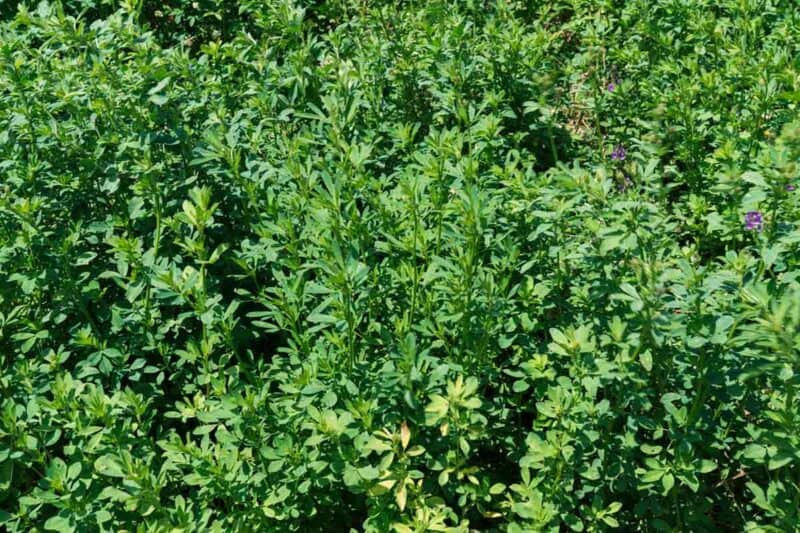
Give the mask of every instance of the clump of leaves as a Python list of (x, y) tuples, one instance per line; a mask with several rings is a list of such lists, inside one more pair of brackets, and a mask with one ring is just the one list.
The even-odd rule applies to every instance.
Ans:
[(790, 531), (797, 527), (800, 496), (800, 382), (800, 125), (797, 118), (800, 36), (795, 5), (790, 0), (689, 2), (435, 2), (62, 0), (0, 4), (0, 525), (8, 531), (505, 531)]

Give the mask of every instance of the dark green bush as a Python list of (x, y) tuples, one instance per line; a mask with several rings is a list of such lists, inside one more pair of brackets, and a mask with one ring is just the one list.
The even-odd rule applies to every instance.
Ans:
[(0, 525), (10, 531), (506, 531), (797, 531), (800, 517), (800, 153), (800, 14), (791, 0), (367, 1), (223, 0), (65, 0), (0, 4)]

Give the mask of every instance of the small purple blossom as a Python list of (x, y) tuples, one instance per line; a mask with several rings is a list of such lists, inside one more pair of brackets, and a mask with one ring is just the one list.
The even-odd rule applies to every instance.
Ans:
[(745, 225), (747, 230), (754, 230), (761, 231), (763, 228), (763, 219), (762, 214), (758, 211), (751, 211), (746, 213), (745, 218)]
[(787, 184), (786, 187), (786, 191), (791, 192), (795, 191), (796, 190), (796, 186), (793, 184)]
[(621, 161), (625, 160), (626, 156), (626, 149), (621, 145), (617, 145), (611, 154), (611, 159), (617, 161)]
[(613, 92), (617, 87), (620, 83), (620, 79), (618, 73), (618, 69), (616, 65), (611, 65), (607, 73), (607, 82), (606, 88), (608, 92)]

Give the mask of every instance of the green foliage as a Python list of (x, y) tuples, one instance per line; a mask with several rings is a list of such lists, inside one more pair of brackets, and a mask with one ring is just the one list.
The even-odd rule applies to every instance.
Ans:
[(379, 1), (223, 0), (54, 0), (0, 4), (0, 528), (10, 531), (442, 531), (795, 531), (800, 520), (800, 168), (800, 16), (792, 0)]

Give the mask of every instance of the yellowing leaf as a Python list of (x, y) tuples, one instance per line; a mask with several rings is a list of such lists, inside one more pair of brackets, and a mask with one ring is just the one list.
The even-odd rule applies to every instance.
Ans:
[(406, 449), (409, 443), (411, 434), (410, 430), (405, 420), (402, 424), (400, 429), (401, 443), (404, 450)]
[(406, 504), (407, 496), (407, 492), (406, 487), (403, 483), (395, 493), (395, 499), (400, 511), (404, 511)]

